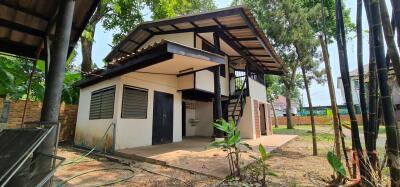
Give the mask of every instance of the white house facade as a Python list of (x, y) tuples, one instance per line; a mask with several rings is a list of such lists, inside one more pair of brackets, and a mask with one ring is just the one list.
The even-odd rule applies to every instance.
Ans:
[(147, 22), (140, 25), (130, 33), (126, 39), (116, 46), (106, 59), (109, 63), (106, 69), (95, 72), (77, 83), (80, 88), (80, 96), (75, 138), (75, 144), (88, 147), (94, 146), (100, 142), (99, 149), (115, 151), (121, 149), (183, 141), (182, 137), (191, 136), (222, 137), (222, 133), (213, 128), (213, 122), (220, 118), (234, 121), (239, 127), (242, 138), (254, 139), (272, 133), (265, 89), (264, 74), (280, 74), (284, 72), (281, 61), (247, 9), (242, 7), (238, 7), (154, 22)]

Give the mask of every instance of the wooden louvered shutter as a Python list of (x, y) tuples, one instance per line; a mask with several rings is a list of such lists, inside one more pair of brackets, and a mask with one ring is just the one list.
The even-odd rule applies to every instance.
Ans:
[(140, 89), (132, 87), (125, 86), (124, 88), (123, 95), (122, 107), (121, 118), (147, 119), (147, 116), (148, 96), (148, 91), (144, 89)]
[(89, 118), (90, 120), (99, 119), (109, 119), (113, 118), (114, 109), (115, 91), (115, 86), (111, 86), (113, 87), (109, 87), (96, 91), (92, 92), (90, 106), (90, 113)]

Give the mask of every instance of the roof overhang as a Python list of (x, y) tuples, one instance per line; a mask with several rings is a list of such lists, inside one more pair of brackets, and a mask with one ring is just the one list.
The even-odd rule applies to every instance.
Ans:
[(202, 33), (208, 33), (217, 32), (222, 40), (239, 53), (239, 56), (244, 58), (248, 62), (256, 63), (260, 65), (268, 72), (274, 72), (278, 74), (285, 72), (285, 68), (281, 59), (277, 54), (268, 39), (258, 25), (250, 10), (244, 7), (231, 7), (233, 8), (220, 9), (215, 11), (190, 15), (182, 16), (172, 19), (166, 19), (157, 21), (147, 22), (140, 24), (122, 41), (108, 54), (105, 60), (109, 62), (136, 51), (153, 36), (157, 35), (183, 33), (187, 32)]
[[(58, 12), (58, 5), (61, 0), (1, 0), (0, 5), (0, 51), (6, 53), (35, 59), (37, 51), (44, 48), (43, 41), (47, 35), (51, 40), (54, 36), (56, 19)], [(76, 0), (75, 3), (74, 14), (70, 39), (70, 44), (69, 51), (71, 51), (75, 45), (88, 22), (91, 16), (94, 12), (100, 0)], [(44, 59), (45, 54), (43, 51), (39, 57), (39, 59)]]
[(88, 77), (77, 82), (75, 86), (82, 87), (86, 87), (111, 78), (135, 71), (135, 72), (143, 73), (173, 75), (179, 76), (179, 75), (197, 71), (215, 66), (224, 64), (225, 58), (222, 56), (182, 45), (164, 40), (159, 43), (144, 49), (134, 54), (118, 59), (112, 68), (105, 70), (99, 74)]

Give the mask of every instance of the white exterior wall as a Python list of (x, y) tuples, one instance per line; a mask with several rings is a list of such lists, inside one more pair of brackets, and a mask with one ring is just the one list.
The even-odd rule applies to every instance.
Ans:
[(250, 139), (255, 139), (255, 135), (254, 116), (254, 110), (253, 112), (254, 106), (253, 101), (250, 97), (246, 97), (246, 102), (245, 107), (243, 110), (243, 114), (241, 120), (240, 118), (239, 129), (241, 134), (241, 138)]
[(178, 77), (178, 90), (182, 90), (195, 88), (194, 87), (194, 74), (190, 74), (186, 75)]
[[(207, 102), (191, 101), (191, 103), (195, 105), (195, 109), (186, 109), (186, 136), (211, 136), (213, 133), (213, 103), (211, 102)], [(190, 121), (194, 119), (196, 122), (194, 123)]]
[[(265, 119), (266, 124), (266, 128), (268, 128), (269, 124), (270, 123), (269, 116), (267, 114), (267, 104), (266, 87), (260, 83), (250, 78), (249, 77), (249, 82), (250, 96), (246, 98), (246, 102), (242, 117), (240, 121), (239, 128), (241, 132), (241, 137), (243, 138), (254, 139), (256, 138), (256, 130), (255, 125), (261, 125), (259, 124), (255, 124), (256, 120), (255, 119), (255, 111), (254, 100), (258, 102), (258, 104), (265, 104), (265, 113), (266, 121)], [(261, 116), (260, 114), (259, 107), (257, 107), (259, 120)], [(260, 129), (261, 131), (261, 126)]]
[(196, 89), (198, 89), (210, 92), (214, 92), (214, 78), (213, 72), (212, 72), (208, 70), (203, 70), (195, 73), (196, 79), (195, 78), (196, 84), (195, 82)]
[[(121, 149), (133, 147), (152, 145), (153, 114), (153, 107), (154, 91), (158, 91), (172, 94), (174, 95), (173, 108), (173, 142), (177, 142), (182, 140), (182, 129), (181, 122), (182, 118), (181, 114), (182, 100), (181, 93), (177, 91), (178, 85), (177, 77), (173, 75), (161, 75), (137, 73), (134, 72), (121, 76), (120, 90), (122, 90), (123, 85), (133, 86), (148, 89), (148, 98), (147, 119), (122, 119), (120, 113), (117, 117), (116, 140), (116, 149)], [(118, 103), (118, 111), (121, 112), (122, 98)], [(122, 91), (118, 97), (122, 97)]]
[[(80, 91), (80, 95), (78, 109), (76, 126), (74, 142), (76, 145), (88, 147), (92, 147), (99, 143), (104, 134), (112, 122), (116, 123), (116, 117), (118, 114), (117, 107), (122, 97), (118, 97), (120, 91), (118, 88), (120, 84), (120, 78), (116, 77), (82, 89)], [(112, 119), (103, 119), (89, 120), (90, 107), (91, 97), (91, 92), (111, 86), (116, 86), (115, 95), (114, 110), (114, 114)], [(113, 129), (112, 126), (108, 132), (107, 142), (100, 146), (99, 147), (100, 149), (105, 148), (111, 148), (112, 142), (112, 137)]]
[(162, 39), (170, 41), (184, 45), (190, 47), (194, 47), (194, 33), (192, 32), (189, 32), (185, 33), (170, 34), (160, 35), (156, 35), (151, 38), (144, 44), (138, 49), (140, 49), (144, 48), (157, 42), (160, 42)]
[[(90, 147), (94, 146), (102, 137), (111, 122), (116, 124), (115, 150), (142, 146), (152, 145), (153, 110), (154, 91), (158, 91), (173, 94), (174, 98), (173, 107), (173, 142), (177, 142), (182, 140), (182, 115), (181, 117), (182, 98), (181, 93), (177, 91), (178, 85), (178, 80), (176, 76), (170, 75), (160, 75), (137, 73), (133, 72), (113, 79), (107, 80), (91, 86), (81, 89), (80, 94), (78, 114), (76, 129), (75, 144)], [(124, 85), (148, 89), (148, 96), (147, 119), (127, 119), (121, 118), (121, 114), (123, 90)], [(114, 109), (114, 115), (113, 119), (109, 119), (89, 120), (91, 92), (113, 85), (116, 85)], [(107, 143), (109, 149), (112, 145), (112, 138), (113, 128), (111, 128), (108, 134)]]

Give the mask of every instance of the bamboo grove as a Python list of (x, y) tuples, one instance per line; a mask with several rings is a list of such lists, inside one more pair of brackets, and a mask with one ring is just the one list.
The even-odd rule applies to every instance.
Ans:
[[(364, 134), (365, 148), (365, 152), (362, 146), (352, 98), (349, 70), (349, 60), (347, 55), (346, 36), (343, 20), (342, 5), (342, 0), (336, 0), (336, 38), (339, 55), (340, 70), (343, 83), (346, 103), (351, 121), (352, 154), (352, 158), (356, 161), (349, 172), (352, 173), (352, 183), (365, 186), (382, 186), (382, 169), (387, 166), (390, 173), (390, 182), (391, 186), (400, 186), (400, 136), (399, 125), (396, 120), (391, 95), (391, 84), (400, 84), (400, 73), (399, 52), (400, 46), (396, 46), (395, 32), (397, 31), (397, 43), (399, 44), (400, 38), (399, 34), (400, 22), (400, 4), (398, 0), (391, 0), (393, 10), (392, 17), (390, 18), (385, 0), (357, 0), (357, 15), (356, 24), (358, 77), (359, 81), (359, 94)], [(363, 60), (362, 25), (362, 17), (363, 4), (369, 27), (369, 59), (368, 72), (364, 72)], [(376, 146), (377, 142), (379, 126), (384, 124), (386, 132), (386, 151), (383, 153), (378, 153)], [(384, 155), (382, 162), (379, 158), (378, 154)], [(389, 76), (389, 72), (393, 72), (394, 76)], [(337, 150), (335, 154), (341, 154)], [(340, 128), (340, 124), (336, 128)], [(385, 45), (387, 49), (385, 52)]]

